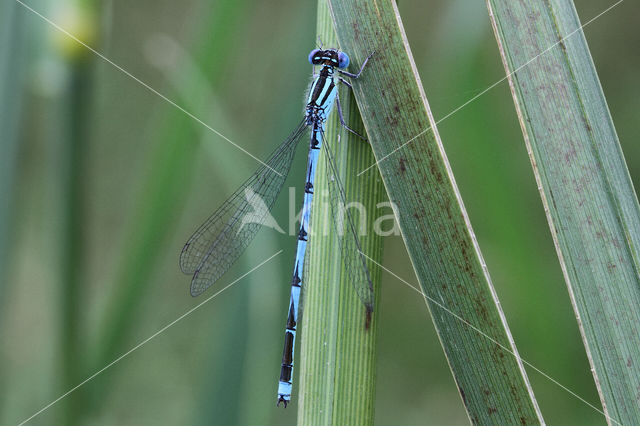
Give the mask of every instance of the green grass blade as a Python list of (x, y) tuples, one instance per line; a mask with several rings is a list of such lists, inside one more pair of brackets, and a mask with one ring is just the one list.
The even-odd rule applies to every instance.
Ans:
[[(94, 93), (93, 89), (95, 57), (90, 51), (67, 37), (61, 37), (56, 44), (56, 52), (62, 65), (68, 73), (64, 87), (51, 110), (57, 114), (55, 128), (55, 157), (60, 161), (52, 171), (52, 179), (59, 190), (59, 226), (57, 230), (59, 245), (59, 307), (60, 366), (59, 371), (60, 377), (59, 392), (65, 392), (82, 380), (84, 358), (81, 332), (86, 306), (82, 303), (86, 289), (88, 256), (87, 251), (87, 209), (86, 196), (90, 192), (87, 186), (90, 160), (89, 149), (91, 142), (94, 111)], [(83, 38), (92, 44), (98, 32), (96, 3), (91, 2), (70, 2), (64, 11), (75, 18), (70, 25), (76, 28), (87, 28)], [(58, 421), (68, 425), (79, 424), (86, 394), (77, 393), (61, 401)]]
[[(97, 353), (92, 369), (98, 369), (110, 362), (126, 349), (138, 318), (144, 313), (144, 302), (153, 284), (152, 278), (176, 223), (177, 215), (183, 204), (195, 172), (200, 141), (212, 135), (206, 128), (181, 111), (163, 104), (167, 112), (155, 124), (156, 141), (149, 162), (148, 172), (128, 228), (130, 237), (124, 242), (119, 261), (115, 268), (115, 285), (104, 315), (104, 324), (97, 342)], [(209, 15), (203, 17), (201, 34), (196, 37), (195, 59), (205, 72), (212, 88), (219, 88), (224, 76), (225, 67), (219, 65), (217, 61), (229, 57), (233, 49), (231, 28), (243, 17), (244, 2), (234, 2), (213, 9)], [(189, 78), (188, 73), (181, 72), (177, 90), (170, 97), (200, 117), (206, 117), (210, 101), (199, 80)], [(107, 381), (99, 378), (95, 381), (102, 386), (94, 393), (94, 404), (98, 404), (112, 388)], [(189, 277), (183, 276), (184, 295), (188, 295)], [(176, 267), (181, 247), (175, 248)], [(223, 338), (238, 338), (237, 333)]]
[[(17, 179), (21, 113), (24, 101), (24, 83), (29, 57), (25, 52), (27, 43), (27, 30), (20, 11), (20, 6), (14, 2), (4, 2), (0, 7), (0, 132), (3, 136), (0, 140), (0, 197), (3, 201), (0, 205), (0, 277), (3, 283), (6, 277), (12, 237), (12, 212), (15, 184)], [(0, 306), (2, 305), (5, 288), (4, 284), (0, 289)]]
[[(93, 79), (93, 57), (84, 55), (69, 62), (70, 79), (68, 92), (64, 95), (68, 113), (65, 116), (61, 152), (64, 163), (60, 171), (61, 182), (58, 187), (63, 188), (63, 196), (61, 240), (61, 261), (60, 280), (62, 288), (60, 292), (61, 319), (60, 326), (62, 391), (72, 388), (81, 380), (83, 358), (82, 354), (80, 328), (82, 323), (84, 283), (86, 276), (86, 233), (84, 227), (86, 223), (86, 211), (84, 198), (87, 192), (85, 176), (89, 161), (87, 150), (92, 112), (93, 93), (90, 87)], [(64, 401), (64, 424), (77, 424), (83, 395), (79, 393), (70, 397)]]
[[(379, 167), (389, 198), (397, 206), (396, 217), (419, 282), (427, 298), (432, 317), (469, 416), (474, 423), (491, 424), (528, 424), (541, 422), (542, 418), (501, 309), (449, 166), (417, 73), (394, 2), (368, 2), (352, 0), (331, 0), (330, 4), (340, 45), (351, 55), (352, 61), (357, 67), (373, 49), (376, 53), (370, 67), (359, 82), (354, 83), (355, 94)], [(373, 168), (360, 177), (364, 182), (371, 175)]]
[[(375, 350), (381, 269), (374, 263), (368, 262), (377, 297), (371, 327), (365, 328), (365, 309), (352, 287), (348, 273), (344, 268), (339, 251), (335, 249), (335, 243), (327, 197), (326, 156), (321, 154), (315, 182), (316, 194), (311, 221), (311, 236), (309, 244), (308, 271), (305, 275), (304, 302), (301, 331), (300, 376), (298, 423), (305, 425), (338, 424), (361, 425), (373, 424), (375, 392)], [(333, 113), (327, 123), (326, 139), (333, 150), (335, 163), (345, 187), (347, 202), (362, 202), (367, 220), (367, 235), (360, 237), (363, 252), (377, 262), (382, 260), (382, 237), (372, 231), (372, 224), (381, 211), (377, 205), (386, 198), (379, 174), (373, 172), (364, 179), (357, 177), (357, 173), (375, 159), (368, 143), (345, 131), (339, 122), (337, 113)], [(317, 31), (323, 46), (332, 47), (337, 45), (336, 39), (326, 1), (319, 1)], [(340, 90), (343, 111), (350, 127), (363, 134), (363, 127), (353, 96), (344, 85)], [(358, 210), (349, 209), (357, 223)]]
[[(17, 192), (16, 187), (19, 180), (19, 154), (21, 135), (20, 125), (26, 96), (24, 85), (31, 64), (33, 54), (27, 54), (28, 35), (31, 29), (20, 12), (20, 5), (15, 2), (3, 2), (0, 6), (0, 136), (0, 169), (0, 212), (0, 312), (7, 312), (10, 302), (4, 295), (10, 290), (13, 284), (10, 280), (11, 261), (15, 255), (12, 251), (16, 234), (16, 226), (15, 209)], [(8, 375), (4, 361), (0, 365), (0, 392), (4, 395), (9, 394)], [(0, 340), (6, 341), (4, 324), (9, 324), (7, 315), (0, 317)], [(4, 400), (0, 405), (0, 412), (8, 412), (10, 408)], [(0, 415), (0, 423), (4, 419)]]
[(640, 335), (638, 331), (640, 322), (640, 215), (637, 198), (629, 176), (616, 133), (574, 5), (570, 0), (540, 1), (521, 3), (504, 0), (490, 0), (488, 4), (496, 36), (507, 72), (518, 114), (562, 268), (605, 412), (611, 417), (610, 422), (640, 424), (640, 362)]

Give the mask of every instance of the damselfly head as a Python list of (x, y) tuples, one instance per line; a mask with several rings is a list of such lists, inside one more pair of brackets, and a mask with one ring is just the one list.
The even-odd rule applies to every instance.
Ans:
[(308, 59), (312, 65), (328, 65), (334, 67), (340, 68), (344, 68), (348, 67), (349, 63), (349, 58), (347, 54), (336, 49), (315, 49), (310, 52)]

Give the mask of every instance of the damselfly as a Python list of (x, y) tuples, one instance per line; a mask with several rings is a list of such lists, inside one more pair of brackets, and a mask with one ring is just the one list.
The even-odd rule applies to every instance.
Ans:
[[(370, 57), (365, 60), (357, 75), (345, 71), (350, 61), (348, 55), (336, 49), (315, 49), (309, 53), (309, 61), (314, 67), (314, 79), (310, 87), (304, 118), (286, 140), (272, 153), (271, 157), (202, 224), (184, 246), (180, 258), (180, 267), (184, 273), (193, 274), (191, 285), (191, 294), (196, 297), (219, 279), (237, 259), (255, 236), (260, 226), (260, 221), (265, 218), (282, 188), (292, 163), (298, 142), (306, 130), (310, 128), (310, 139), (303, 206), (293, 275), (278, 393), (278, 405), (282, 402), (286, 408), (291, 398), (294, 350), (300, 293), (304, 280), (304, 262), (308, 237), (315, 176), (319, 153), (322, 148), (326, 157), (330, 203), (334, 225), (344, 263), (356, 292), (366, 308), (365, 325), (369, 326), (374, 300), (372, 283), (351, 217), (345, 207), (345, 193), (337, 172), (332, 152), (324, 136), (325, 122), (335, 102), (342, 126), (351, 132), (357, 134), (345, 124), (338, 95), (337, 84), (342, 82), (351, 88), (351, 84), (342, 77), (359, 78)], [(244, 219), (249, 213), (253, 219), (249, 222)], [(320, 66), (319, 74), (315, 74), (315, 66)], [(255, 206), (264, 206), (256, 211)]]

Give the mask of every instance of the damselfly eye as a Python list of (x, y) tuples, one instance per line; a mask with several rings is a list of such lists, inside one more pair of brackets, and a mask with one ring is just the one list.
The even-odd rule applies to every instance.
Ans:
[(339, 52), (338, 57), (338, 67), (342, 69), (347, 68), (350, 62), (350, 60), (347, 54), (343, 52)]
[(318, 65), (318, 61), (315, 58), (316, 54), (322, 50), (318, 49), (313, 49), (309, 54), (308, 58), (309, 62), (313, 65)]

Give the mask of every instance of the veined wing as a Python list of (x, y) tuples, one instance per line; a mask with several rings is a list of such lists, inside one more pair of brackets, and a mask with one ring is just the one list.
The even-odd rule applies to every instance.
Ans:
[(328, 167), (326, 167), (332, 218), (338, 243), (345, 268), (348, 272), (352, 284), (358, 296), (367, 309), (367, 320), (370, 321), (370, 315), (373, 311), (374, 299), (373, 285), (364, 255), (363, 255), (352, 217), (346, 207), (346, 196), (342, 183), (338, 174), (332, 151), (326, 139), (323, 135), (323, 147)]
[(306, 127), (304, 119), (292, 133), (272, 154), (266, 163), (261, 167), (246, 181), (202, 224), (185, 244), (180, 257), (180, 267), (184, 273), (193, 274), (191, 285), (191, 294), (196, 297), (219, 279), (231, 266), (247, 247), (258, 231), (264, 219), (269, 212), (282, 188), (291, 166), (297, 144)]

